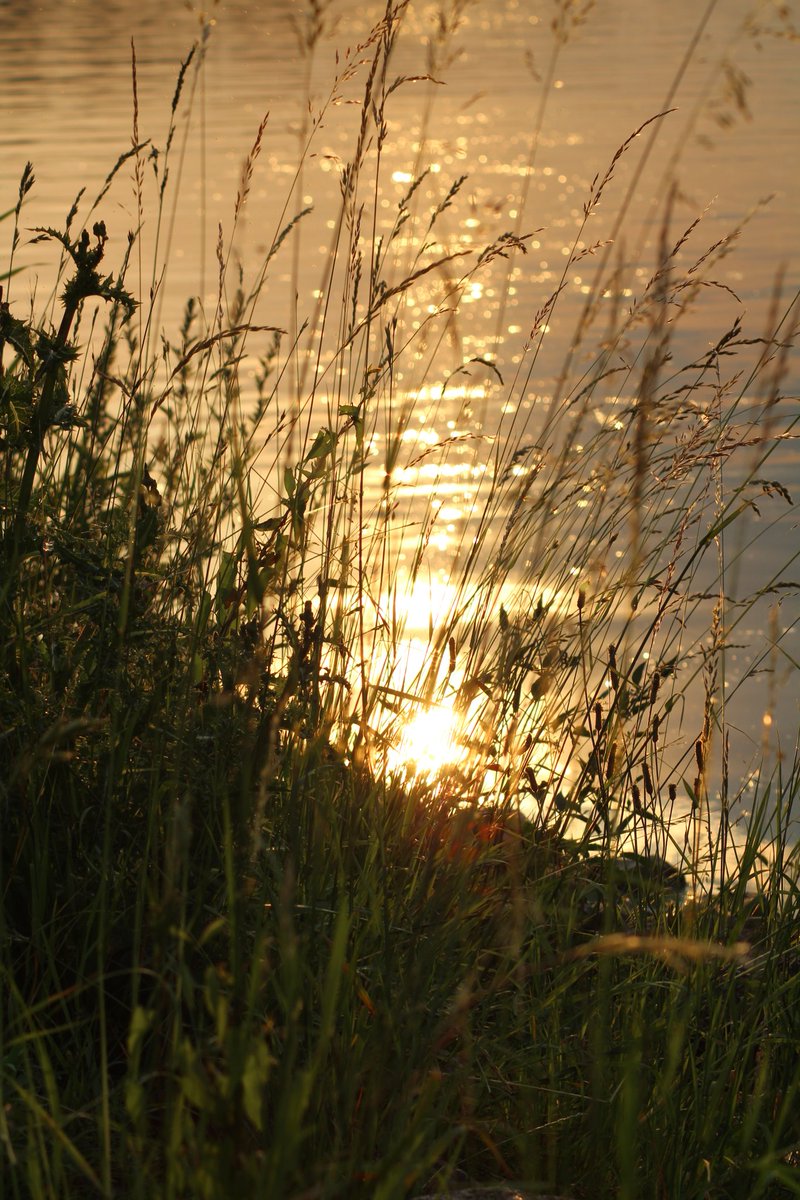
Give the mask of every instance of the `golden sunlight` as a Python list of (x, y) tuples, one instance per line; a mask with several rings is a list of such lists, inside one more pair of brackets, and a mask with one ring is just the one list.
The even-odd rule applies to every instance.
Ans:
[(404, 768), (420, 775), (434, 776), (444, 768), (455, 763), (462, 757), (464, 752), (457, 739), (457, 716), (451, 708), (440, 705), (421, 707), (413, 718), (403, 726), (399, 736), (387, 754), (387, 764), (390, 769)]

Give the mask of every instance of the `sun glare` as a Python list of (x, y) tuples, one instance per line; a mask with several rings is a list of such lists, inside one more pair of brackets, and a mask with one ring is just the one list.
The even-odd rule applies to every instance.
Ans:
[(458, 761), (464, 753), (457, 740), (457, 725), (456, 716), (452, 709), (439, 705), (432, 705), (422, 709), (403, 728), (398, 739), (389, 752), (388, 763), (390, 768), (407, 768), (421, 775), (435, 775), (445, 767)]

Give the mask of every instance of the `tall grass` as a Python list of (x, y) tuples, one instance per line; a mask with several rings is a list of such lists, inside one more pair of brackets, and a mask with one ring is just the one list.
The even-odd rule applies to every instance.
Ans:
[[(234, 245), (266, 130), (257, 128), (227, 234), (219, 230), (215, 311), (190, 300), (177, 335), (159, 328), (160, 292), (180, 195), (169, 190), (180, 111), (200, 86), (205, 40), (181, 66), (164, 151), (151, 157), (139, 131), (134, 56), (134, 140), (83, 217), (80, 197), (62, 230), (38, 231), (60, 258), (56, 314), (33, 319), (14, 305), (14, 259), (34, 172), (26, 166), (9, 222), (12, 246), (0, 316), (0, 418), (2, 425), (2, 969), (0, 1040), (2, 1196), (401, 1197), (499, 1179), (572, 1196), (762, 1196), (798, 1195), (798, 888), (793, 809), (800, 775), (797, 758), (733, 779), (723, 696), (728, 645), (756, 604), (795, 587), (782, 573), (744, 600), (728, 593), (738, 526), (756, 504), (778, 510), (789, 495), (767, 464), (797, 420), (783, 392), (799, 311), (777, 293), (768, 329), (745, 333), (738, 318), (699, 356), (682, 332), (739, 232), (705, 247), (700, 222), (676, 229), (674, 188), (666, 187), (648, 285), (625, 299), (628, 272), (592, 234), (623, 159), (651, 150), (665, 113), (644, 122), (593, 181), (560, 284), (533, 315), (516, 363), (499, 362), (490, 330), (485, 354), (464, 361), (456, 340), (459, 300), (475, 280), (505, 280), (530, 241), (523, 224), (477, 249), (439, 232), (459, 205), (460, 180), (431, 193), (422, 150), (410, 186), (386, 226), (380, 206), (393, 95), (402, 87), (435, 85), (465, 6), (447, 10), (421, 78), (398, 78), (391, 64), (406, 5), (390, 1), (378, 26), (340, 59), (328, 100), (304, 123), (297, 175), (261, 264), (237, 266)], [(362, 97), (317, 306), (266, 325), (260, 303), (280, 254), (299, 266), (303, 246), (302, 174), (322, 118), (356, 91)], [(440, 480), (466, 463), (474, 482), (440, 602), (421, 637), (417, 599), (441, 565), (439, 501), (408, 489), (433, 464)], [(558, 323), (564, 283), (577, 260), (597, 270), (552, 393), (526, 415), (547, 328)], [(120, 247), (98, 217), (108, 191), (131, 172), (140, 224)], [(413, 436), (415, 408), (441, 409), (462, 406), (451, 434), (431, 446)], [(426, 724), (453, 740), (449, 754), (426, 764), (421, 745)], [(554, 27), (554, 60), (584, 11), (564, 3)], [(328, 12), (316, 3), (298, 36), (312, 55)], [(143, 216), (156, 228), (149, 280)], [(695, 725), (684, 715), (691, 688), (702, 696)]]

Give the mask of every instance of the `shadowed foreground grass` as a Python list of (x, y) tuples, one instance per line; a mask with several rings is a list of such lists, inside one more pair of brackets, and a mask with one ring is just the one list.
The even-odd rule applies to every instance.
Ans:
[[(409, 411), (398, 398), (396, 374), (421, 344), (437, 384), (469, 365), (511, 397), (542, 346), (535, 331), (555, 319), (560, 292), (542, 302), (517, 379), (505, 382), (490, 359), (464, 364), (438, 335), (475, 272), (503, 272), (527, 242), (520, 228), (470, 255), (436, 242), (436, 219), (457, 200), (458, 184), (428, 210), (418, 177), (385, 232), (369, 228), (367, 198), (376, 196), (401, 7), (389, 6), (381, 24), (342, 66), (331, 95), (357, 81), (365, 98), (335, 222), (327, 308), (288, 334), (258, 321), (256, 307), (274, 255), (303, 225), (289, 207), (251, 289), (220, 245), (220, 310), (208, 320), (190, 303), (177, 339), (160, 341), (128, 289), (139, 229), (114, 272), (105, 274), (113, 243), (95, 210), (39, 235), (61, 254), (59, 301), (38, 319), (8, 300), (31, 169), (21, 179), (0, 316), (0, 434), (3, 452), (0, 623), (2, 986), (0, 990), (0, 1197), (397, 1198), (504, 1180), (565, 1197), (771, 1197), (800, 1195), (800, 894), (791, 828), (800, 772), (796, 758), (758, 776), (746, 832), (727, 819), (746, 786), (711, 779), (711, 748), (729, 741), (717, 706), (726, 639), (768, 589), (735, 604), (727, 597), (723, 539), (754, 504), (785, 503), (783, 485), (763, 477), (764, 463), (787, 428), (782, 390), (797, 310), (778, 304), (766, 335), (745, 340), (737, 319), (712, 351), (679, 362), (674, 327), (699, 299), (716, 247), (680, 262), (688, 232), (671, 236), (673, 194), (665, 194), (663, 230), (650, 285), (631, 309), (617, 308), (588, 366), (584, 355), (606, 259), (535, 439), (513, 425), (497, 432), (470, 537), (453, 558), (454, 603), (432, 622), (424, 669), (403, 675), (403, 600), (410, 583), (396, 568), (400, 547), (410, 547), (410, 581), (423, 577), (436, 511), (400, 518)], [(439, 772), (387, 767), (387, 750), (409, 716), (446, 703), (459, 718), (462, 753)], [(187, 61), (149, 200), (140, 137), (109, 176), (131, 167), (141, 208), (162, 228), (169, 158)], [(429, 327), (412, 332), (404, 305), (433, 280), (440, 289)], [(682, 695), (698, 678), (706, 699), (702, 729), (681, 726)], [(587, 422), (611, 372), (617, 396), (614, 422)], [(706, 613), (704, 651), (686, 644), (688, 622)], [(243, 174), (235, 225), (259, 154), (262, 126)], [(587, 221), (612, 181), (614, 163), (586, 200)], [(255, 384), (240, 381), (246, 351), (258, 361)]]

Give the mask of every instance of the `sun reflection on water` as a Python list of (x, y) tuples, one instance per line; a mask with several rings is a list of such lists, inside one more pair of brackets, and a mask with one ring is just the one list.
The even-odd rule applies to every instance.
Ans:
[[(370, 675), (377, 702), (370, 719), (382, 746), (382, 761), (387, 769), (432, 781), (460, 779), (474, 801), (495, 800), (510, 787), (521, 802), (526, 802), (528, 775), (534, 770), (538, 779), (555, 775), (557, 769), (546, 728), (543, 701), (529, 709), (527, 718), (515, 717), (509, 727), (510, 714), (504, 709), (502, 684), (488, 670), (491, 657), (499, 648), (470, 649), (470, 631), (496, 607), (498, 615), (496, 629), (500, 630), (500, 610), (524, 613), (534, 604), (509, 585), (490, 597), (477, 588), (469, 598), (442, 573), (437, 577), (415, 577), (394, 593), (380, 596), (379, 611), (393, 614), (394, 635), (390, 647), (376, 639), (370, 659)], [(559, 611), (565, 602), (559, 591), (542, 591), (539, 596), (551, 611)]]
[(448, 767), (456, 766), (464, 759), (465, 751), (458, 739), (458, 718), (451, 706), (435, 705), (421, 707), (416, 714), (402, 726), (400, 733), (387, 752), (387, 765), (390, 770), (411, 770), (414, 774), (433, 777)]

